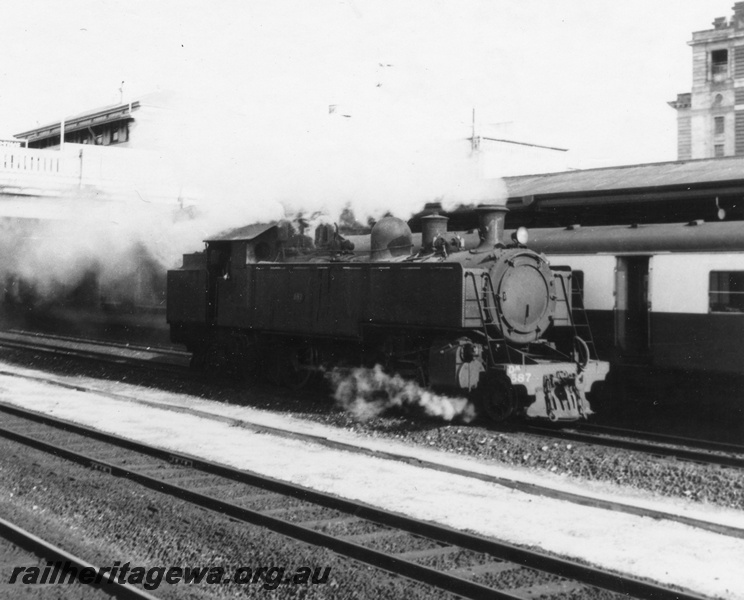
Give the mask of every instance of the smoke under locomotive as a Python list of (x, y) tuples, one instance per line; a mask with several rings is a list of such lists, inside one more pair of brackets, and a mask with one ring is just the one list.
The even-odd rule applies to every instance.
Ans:
[(287, 223), (245, 226), (207, 240), (205, 252), (184, 255), (183, 268), (167, 272), (167, 317), (173, 342), (184, 344), (193, 355), (192, 366), (209, 370), (263, 373), (273, 382), (299, 389), (316, 373), (334, 366), (379, 365), (438, 390), (470, 396), (491, 420), (502, 420), (515, 415), (565, 422), (591, 415), (589, 397), (606, 378), (610, 365), (597, 359), (578, 294), (572, 292), (571, 269), (551, 268), (544, 256), (527, 248), (515, 238), (512, 244), (503, 242), (505, 207), (479, 207), (479, 244), (468, 250), (462, 237), (446, 233), (446, 217), (435, 215), (424, 218), (420, 250), (414, 253), (413, 237), (406, 222), (388, 216), (375, 225), (367, 242), (355, 246), (327, 224), (317, 228), (314, 241)]
[(167, 333), (163, 319), (165, 308), (165, 270), (150, 254), (143, 245), (133, 245), (125, 256), (127, 266), (116, 272), (105, 269), (97, 259), (76, 262), (74, 271), (61, 271), (47, 276), (33, 273), (29, 278), (28, 268), (18, 269), (10, 264), (2, 276), (2, 294), (0, 298), (0, 321), (4, 326), (70, 335), (81, 335), (132, 343), (167, 343)]

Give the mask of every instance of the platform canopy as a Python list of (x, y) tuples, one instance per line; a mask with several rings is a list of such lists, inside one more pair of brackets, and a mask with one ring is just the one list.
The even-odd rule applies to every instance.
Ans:
[[(510, 210), (507, 216), (507, 226), (549, 227), (575, 224), (600, 225), (643, 223), (669, 223), (693, 221), (744, 220), (744, 157), (719, 158), (656, 163), (518, 176), (504, 178), (507, 194), (506, 205)], [(468, 229), (476, 226), (477, 219), (472, 214), (472, 207), (462, 207), (448, 213), (441, 210), (440, 204), (432, 203), (412, 219), (411, 228), (419, 231), (418, 218), (438, 211), (450, 218), (449, 229)]]

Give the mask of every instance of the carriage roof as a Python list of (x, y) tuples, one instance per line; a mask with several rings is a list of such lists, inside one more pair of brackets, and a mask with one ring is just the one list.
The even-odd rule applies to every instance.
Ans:
[(528, 246), (537, 251), (548, 254), (636, 253), (693, 252), (744, 252), (744, 222), (739, 221), (723, 222), (712, 222), (694, 221), (689, 223), (679, 224), (663, 224), (596, 226), (583, 227), (576, 225), (563, 228), (530, 230), (530, 239)]

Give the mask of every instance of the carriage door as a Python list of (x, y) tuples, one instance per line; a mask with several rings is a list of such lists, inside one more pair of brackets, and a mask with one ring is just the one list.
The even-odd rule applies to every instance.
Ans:
[(645, 256), (617, 257), (617, 263), (615, 280), (615, 342), (622, 355), (628, 357), (641, 357), (648, 354), (650, 337), (649, 324), (649, 257)]

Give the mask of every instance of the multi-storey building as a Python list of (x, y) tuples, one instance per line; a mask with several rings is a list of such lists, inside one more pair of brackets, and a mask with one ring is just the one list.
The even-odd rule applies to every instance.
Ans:
[(692, 48), (693, 66), (692, 92), (679, 93), (677, 99), (668, 103), (677, 110), (678, 128), (678, 159), (683, 160), (744, 155), (744, 2), (736, 2), (733, 7), (734, 15), (729, 19), (720, 16), (713, 21), (713, 29), (695, 32), (689, 44)]

